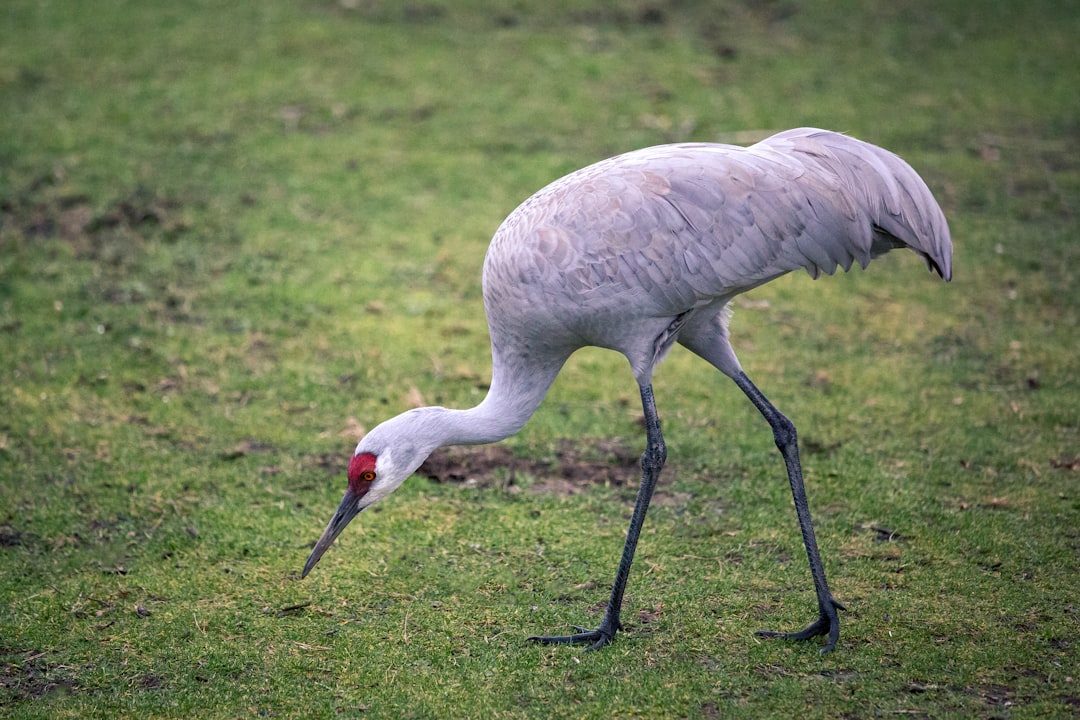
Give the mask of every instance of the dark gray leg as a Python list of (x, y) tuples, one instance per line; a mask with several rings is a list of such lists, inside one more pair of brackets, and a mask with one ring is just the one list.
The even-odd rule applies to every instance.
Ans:
[(618, 630), (622, 628), (619, 618), (626, 584), (644, 520), (660, 471), (666, 461), (666, 450), (654, 401), (651, 385), (645, 385), (640, 387), (647, 435), (647, 446), (641, 458), (642, 479), (607, 609), (599, 627), (593, 630), (577, 627), (578, 633), (562, 636), (534, 636), (527, 639), (546, 644), (561, 643), (591, 643), (589, 650), (596, 650), (610, 643)]
[(827, 642), (820, 652), (825, 653), (833, 650), (839, 638), (839, 619), (837, 610), (846, 608), (833, 598), (829, 589), (811, 521), (798, 452), (796, 431), (793, 423), (775, 408), (743, 372), (732, 378), (769, 423), (773, 431), (775, 442), (785, 461), (790, 484), (819, 605), (819, 619), (801, 631), (788, 633), (769, 631), (757, 631), (760, 636), (805, 640), (821, 635), (827, 635)]

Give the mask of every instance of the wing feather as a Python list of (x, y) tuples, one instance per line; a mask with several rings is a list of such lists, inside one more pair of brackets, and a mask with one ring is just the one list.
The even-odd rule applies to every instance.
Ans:
[[(558, 180), (529, 199), (507, 218), (494, 238), (485, 267), (485, 298), (490, 294), (489, 313), (495, 301), (542, 304), (558, 297), (563, 289), (579, 295), (570, 301), (599, 313), (674, 316), (713, 299), (728, 297), (801, 267), (813, 276), (868, 263), (872, 257), (893, 247), (909, 246), (946, 277), (951, 273), (951, 245), (944, 217), (925, 184), (901, 158), (876, 147), (836, 133), (804, 128), (781, 133), (747, 148), (710, 144), (684, 144), (649, 148), (606, 160)], [(519, 284), (515, 290), (497, 287), (506, 281)]]

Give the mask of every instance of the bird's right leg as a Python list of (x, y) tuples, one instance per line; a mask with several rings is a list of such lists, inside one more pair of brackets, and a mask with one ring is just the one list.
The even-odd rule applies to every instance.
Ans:
[(545, 644), (566, 643), (591, 643), (589, 650), (599, 649), (612, 641), (617, 631), (621, 629), (620, 614), (625, 589), (643, 523), (660, 471), (666, 461), (666, 449), (654, 400), (651, 385), (644, 385), (640, 387), (647, 437), (647, 446), (641, 458), (642, 479), (606, 612), (599, 626), (593, 630), (577, 627), (578, 632), (570, 635), (556, 636), (533, 636), (528, 639)]
[(784, 458), (798, 518), (808, 558), (819, 606), (819, 618), (805, 629), (795, 632), (757, 631), (760, 636), (805, 640), (821, 635), (827, 635), (827, 641), (820, 652), (825, 653), (833, 650), (839, 638), (839, 617), (836, 609), (845, 609), (843, 605), (834, 599), (829, 589), (811, 521), (798, 451), (796, 431), (793, 423), (775, 408), (742, 371), (730, 375), (772, 427), (776, 444)]

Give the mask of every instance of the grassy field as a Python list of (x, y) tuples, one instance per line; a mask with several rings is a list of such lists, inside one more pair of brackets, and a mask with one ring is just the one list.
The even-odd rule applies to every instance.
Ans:
[[(1069, 3), (1034, 0), (996, 2), (724, 0), (713, 2), (278, 0), (257, 3), (7, 0), (0, 7), (0, 622), (0, 716), (18, 718), (153, 717), (574, 718), (1065, 718), (1080, 715), (1080, 121), (1080, 12)], [(690, 139), (744, 143), (799, 124), (842, 130), (900, 153), (925, 177), (949, 216), (956, 250), (954, 283), (935, 281), (912, 254), (895, 252), (865, 271), (819, 280), (793, 274), (737, 300), (732, 335), (747, 373), (800, 428), (811, 505), (834, 595), (848, 606), (837, 651), (754, 637), (755, 628), (799, 628), (815, 617), (814, 597), (787, 484), (767, 426), (735, 387), (689, 353), (675, 350), (655, 378), (670, 458), (638, 551), (623, 614), (626, 630), (602, 653), (528, 644), (526, 637), (599, 621), (637, 485), (636, 459), (643, 442), (636, 386), (623, 358), (594, 349), (576, 354), (525, 431), (496, 447), (437, 456), (437, 465), (353, 524), (307, 580), (298, 571), (345, 489), (344, 468), (359, 433), (412, 404), (472, 405), (483, 396), (491, 368), (478, 277), (487, 242), (502, 218), (530, 193), (565, 172), (632, 147)]]

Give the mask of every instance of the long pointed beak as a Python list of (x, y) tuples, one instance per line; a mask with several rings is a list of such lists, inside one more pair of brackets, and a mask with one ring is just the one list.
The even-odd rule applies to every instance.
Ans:
[(345, 493), (340, 505), (313, 549), (304, 566), (301, 577), (306, 577), (322, 556), (352, 519), (361, 512), (362, 508), (358, 504), (361, 497), (348, 488)]

